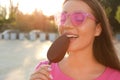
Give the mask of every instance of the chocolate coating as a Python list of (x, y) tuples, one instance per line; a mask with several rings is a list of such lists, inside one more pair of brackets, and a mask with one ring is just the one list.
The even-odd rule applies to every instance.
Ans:
[(64, 57), (69, 46), (70, 40), (66, 35), (61, 35), (63, 36), (58, 37), (53, 43), (50, 47), (47, 53), (47, 57), (49, 61), (49, 64), (54, 63), (56, 63), (62, 60)]

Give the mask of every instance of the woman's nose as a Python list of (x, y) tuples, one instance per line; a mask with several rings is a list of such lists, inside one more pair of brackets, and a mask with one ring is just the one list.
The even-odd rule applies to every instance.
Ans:
[(73, 25), (69, 17), (68, 16), (68, 20), (67, 18), (63, 26), (63, 27), (70, 28), (73, 26)]

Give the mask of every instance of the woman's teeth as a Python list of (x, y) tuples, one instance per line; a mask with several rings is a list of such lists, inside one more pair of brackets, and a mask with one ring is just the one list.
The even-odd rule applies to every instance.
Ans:
[(80, 36), (76, 35), (68, 34), (70, 35), (65, 35), (69, 38), (78, 38)]

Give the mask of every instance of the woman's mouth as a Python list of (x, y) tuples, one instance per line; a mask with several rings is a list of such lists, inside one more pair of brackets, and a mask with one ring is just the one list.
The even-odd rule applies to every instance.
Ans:
[(79, 36), (80, 35), (72, 34), (67, 34), (66, 36), (69, 38), (78, 38)]

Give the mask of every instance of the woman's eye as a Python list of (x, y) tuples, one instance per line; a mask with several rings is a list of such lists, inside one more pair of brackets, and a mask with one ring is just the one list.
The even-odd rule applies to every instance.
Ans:
[(83, 18), (78, 16), (77, 18), (77, 15), (74, 19), (76, 20), (74, 21), (81, 22), (83, 21)]
[(76, 21), (80, 22), (84, 20), (83, 16), (81, 15), (77, 14), (73, 16), (75, 21)]

